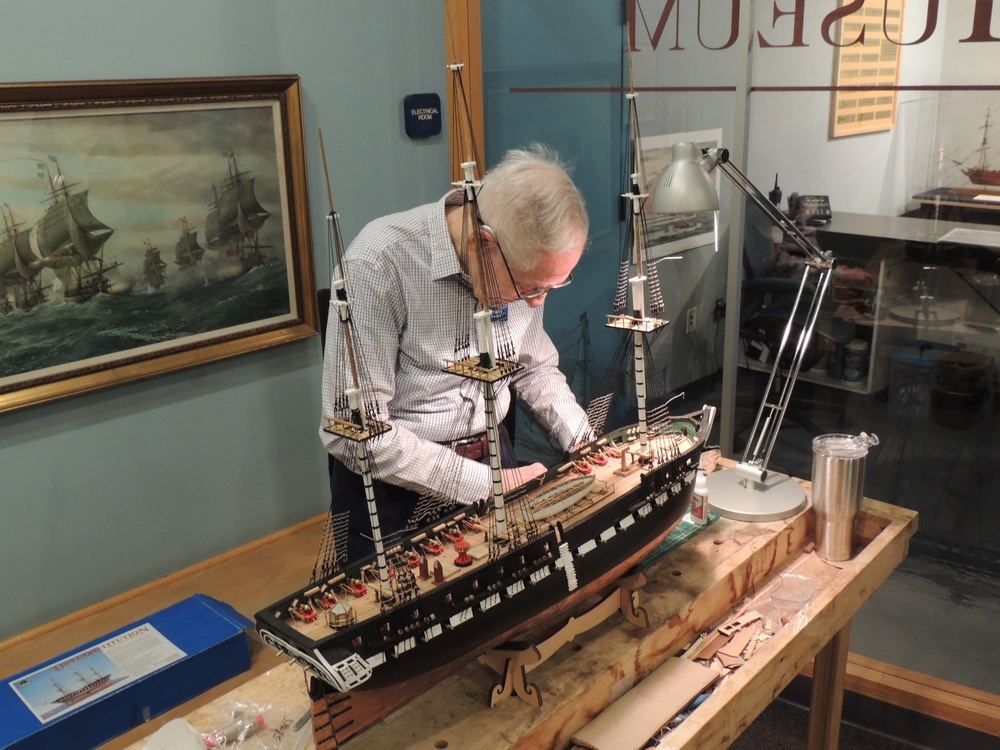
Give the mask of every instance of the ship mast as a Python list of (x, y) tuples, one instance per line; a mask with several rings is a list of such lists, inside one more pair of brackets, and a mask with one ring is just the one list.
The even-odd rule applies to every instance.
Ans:
[(990, 116), (990, 111), (987, 107), (983, 128), (983, 138), (980, 150), (980, 162), (979, 169), (984, 172), (987, 170), (987, 153), (989, 146), (988, 140), (990, 124), (989, 120)]
[[(474, 377), (473, 373), (481, 373), (481, 377), (475, 378), (481, 380), (483, 387), (485, 415), (491, 474), (491, 494), (497, 538), (507, 539), (507, 528), (499, 445), (499, 425), (496, 415), (495, 383), (503, 376), (495, 350), (491, 312), (485, 301), (488, 296), (485, 291), (485, 261), (483, 257), (481, 232), (473, 230), (476, 246), (475, 259), (479, 266), (480, 290), (476, 293), (483, 302), (485, 309), (477, 311), (474, 316), (479, 354), (478, 368), (469, 371), (466, 377)], [(455, 183), (465, 191), (467, 205), (475, 205), (476, 194), (481, 184), (473, 179), (475, 162), (466, 162), (462, 166), (465, 177), (463, 183)], [(478, 211), (474, 210), (469, 214), (473, 219)]]
[(388, 423), (375, 419), (369, 412), (364, 397), (352, 332), (351, 313), (346, 284), (346, 268), (343, 262), (343, 247), (338, 214), (335, 210), (326, 162), (326, 155), (321, 130), (319, 136), (330, 208), (327, 218), (327, 230), (328, 248), (334, 268), (340, 268), (340, 277), (333, 282), (335, 299), (332, 303), (336, 308), (350, 367), (350, 386), (344, 390), (350, 414), (350, 419), (327, 417), (326, 431), (357, 443), (356, 459), (363, 486), (375, 550), (380, 592), (379, 597), (384, 606), (394, 599), (391, 586), (387, 558), (384, 546), (375, 496), (369, 442), (392, 428)]
[[(470, 273), (473, 279), (475, 295), (482, 308), (473, 314), (475, 325), (479, 355), (451, 362), (443, 371), (477, 381), (482, 385), (491, 476), (491, 498), (496, 540), (503, 542), (508, 540), (509, 532), (507, 524), (500, 455), (499, 423), (496, 413), (496, 384), (524, 368), (515, 362), (498, 357), (493, 324), (492, 306), (501, 302), (495, 290), (495, 277), (486, 261), (477, 198), (482, 183), (476, 179), (476, 149), (472, 136), (471, 119), (462, 81), (462, 64), (449, 64), (455, 90), (456, 118), (468, 159), (461, 164), (463, 180), (452, 184), (464, 192), (460, 255), (475, 266), (475, 273)], [(466, 243), (470, 234), (473, 239), (473, 253), (466, 253)]]
[[(631, 150), (630, 192), (621, 194), (630, 204), (632, 231), (632, 241), (630, 262), (635, 265), (635, 274), (628, 279), (628, 287), (631, 293), (631, 315), (607, 315), (607, 327), (632, 331), (634, 372), (638, 412), (639, 450), (641, 455), (649, 455), (646, 397), (644, 335), (667, 325), (667, 321), (649, 316), (646, 298), (647, 271), (655, 275), (655, 268), (647, 268), (645, 253), (645, 233), (644, 204), (649, 195), (642, 190), (645, 184), (634, 92), (626, 94), (629, 111)], [(627, 265), (621, 270), (627, 275), (628, 269)]]

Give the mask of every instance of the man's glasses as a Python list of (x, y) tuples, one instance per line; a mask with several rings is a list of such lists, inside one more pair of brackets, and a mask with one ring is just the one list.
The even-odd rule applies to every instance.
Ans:
[(573, 280), (573, 276), (571, 272), (563, 281), (548, 287), (537, 287), (533, 288), (529, 291), (523, 291), (521, 287), (515, 279), (496, 234), (492, 228), (486, 224), (480, 223), (481, 230), (488, 232), (492, 238), (497, 248), (513, 288), (519, 300), (525, 301), (539, 298), (546, 295), (552, 290), (559, 289), (569, 286)]

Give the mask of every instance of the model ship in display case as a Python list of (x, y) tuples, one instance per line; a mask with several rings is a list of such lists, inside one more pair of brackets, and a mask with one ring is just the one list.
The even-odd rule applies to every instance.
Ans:
[(982, 128), (983, 132), (982, 142), (976, 152), (979, 156), (978, 163), (972, 167), (962, 168), (962, 172), (973, 184), (994, 187), (1000, 187), (1000, 169), (994, 169), (990, 167), (987, 156), (989, 149), (990, 110), (987, 109)]
[[(505, 317), (491, 314), (489, 299), (477, 296), (471, 322), (464, 310), (456, 327), (456, 357), (441, 363), (442, 369), (478, 389), (485, 412), (492, 481), (479, 498), (425, 495), (414, 512), (435, 521), (386, 538), (379, 528), (379, 498), (371, 480), (377, 476), (380, 438), (394, 428), (367, 386), (365, 360), (352, 329), (351, 301), (366, 292), (344, 277), (337, 215), (332, 209), (327, 224), (336, 266), (328, 338), (337, 335), (347, 367), (336, 414), (327, 415), (325, 429), (352, 444), (364, 483), (375, 553), (356, 562), (344, 563), (345, 522), (332, 512), (311, 581), (255, 615), (262, 640), (301, 665), (309, 675), (316, 747), (336, 748), (475, 657), (538, 628), (561, 624), (589, 597), (608, 591), (664, 540), (689, 508), (696, 468), (714, 419), (713, 406), (685, 416), (670, 416), (665, 406), (647, 413), (643, 377), (644, 337), (667, 323), (647, 313), (645, 290), (660, 295), (653, 268), (648, 279), (644, 251), (641, 155), (634, 153), (631, 200), (633, 214), (615, 309), (607, 324), (632, 338), (633, 367), (639, 422), (601, 434), (610, 396), (588, 411), (587, 440), (571, 452), (564, 463), (508, 492), (500, 470), (500, 431), (495, 408), (498, 393), (521, 367), (505, 336)], [(464, 180), (455, 184), (463, 193), (464, 226), (477, 233), (482, 225), (476, 198), (482, 185), (475, 160), (462, 164)], [(462, 106), (461, 65), (451, 67)], [(445, 476), (455, 467), (434, 467)], [(479, 278), (495, 278), (489, 270)]]

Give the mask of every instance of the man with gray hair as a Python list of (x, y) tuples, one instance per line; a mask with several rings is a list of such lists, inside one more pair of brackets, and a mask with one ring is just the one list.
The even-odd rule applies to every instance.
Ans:
[[(482, 303), (476, 296), (482, 268), (488, 269), (491, 317), (501, 322), (522, 369), (498, 390), (496, 408), (498, 421), (513, 407), (509, 385), (515, 389), (519, 400), (565, 451), (591, 436), (586, 417), (558, 368), (558, 353), (542, 326), (544, 300), (552, 290), (568, 285), (586, 244), (589, 224), (583, 198), (556, 154), (538, 145), (526, 150), (512, 150), (484, 177), (477, 199), (481, 226), (468, 227), (462, 191), (451, 191), (436, 202), (378, 219), (364, 227), (344, 256), (354, 329), (379, 412), (393, 427), (374, 444), (381, 530), (388, 535), (406, 528), (421, 494), (431, 494), (470, 504), (487, 498), (491, 483), (484, 436), (486, 427), (482, 393), (471, 381), (441, 371), (446, 360), (455, 358), (454, 318), (469, 320)], [(349, 511), (348, 559), (354, 560), (373, 551), (362, 483), (348, 441), (320, 430), (326, 448), (332, 457), (331, 486), (334, 513)], [(348, 364), (337, 333), (330, 329), (324, 358), (323, 413), (334, 414), (337, 383), (342, 383)], [(504, 486), (508, 489), (545, 472), (540, 463), (517, 467), (510, 451), (503, 461)]]

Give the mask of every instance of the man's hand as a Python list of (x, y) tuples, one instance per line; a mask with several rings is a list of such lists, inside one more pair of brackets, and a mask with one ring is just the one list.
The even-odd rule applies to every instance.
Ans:
[(543, 474), (547, 469), (543, 464), (535, 462), (529, 465), (515, 468), (502, 469), (502, 481), (505, 492), (511, 490), (530, 480)]

